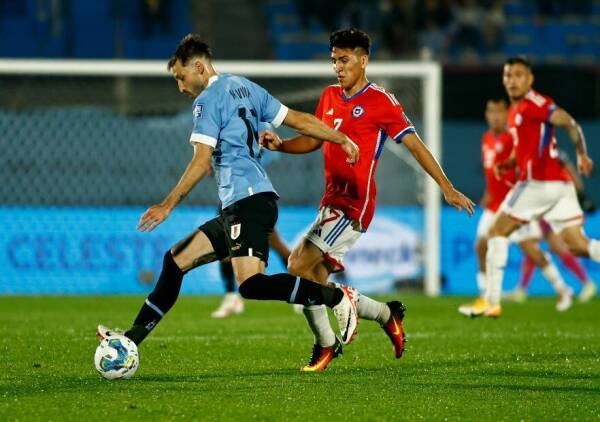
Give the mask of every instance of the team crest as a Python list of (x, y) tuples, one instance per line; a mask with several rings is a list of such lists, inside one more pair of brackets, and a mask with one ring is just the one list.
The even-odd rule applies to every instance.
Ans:
[(239, 236), (241, 232), (241, 223), (239, 223), (231, 226), (230, 231), (230, 236), (232, 240), (236, 240)]
[(203, 105), (202, 104), (198, 104), (194, 107), (193, 114), (195, 118), (202, 118), (203, 109)]
[(521, 125), (521, 124), (523, 120), (522, 115), (519, 113), (518, 112), (515, 116), (515, 123), (517, 126)]
[(358, 118), (364, 114), (365, 112), (363, 108), (359, 105), (358, 105), (354, 107), (352, 111), (352, 117), (354, 118)]

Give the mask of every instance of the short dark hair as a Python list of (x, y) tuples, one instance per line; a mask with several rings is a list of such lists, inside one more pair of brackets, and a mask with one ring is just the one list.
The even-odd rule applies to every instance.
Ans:
[(370, 52), (371, 41), (368, 34), (356, 28), (352, 27), (353, 28), (339, 30), (334, 32), (330, 35), (330, 52), (334, 47), (343, 49), (347, 48), (351, 49), (360, 48), (364, 50), (368, 56)]
[(508, 103), (505, 97), (501, 95), (495, 95), (488, 97), (487, 101), (489, 104), (489, 102), (497, 104), (501, 103), (506, 106), (508, 105)]
[(191, 33), (182, 38), (175, 52), (168, 62), (168, 69), (170, 70), (179, 59), (183, 65), (186, 65), (189, 59), (193, 57), (201, 57), (209, 59), (212, 59), (212, 52), (208, 44), (203, 41), (199, 35)]
[(510, 57), (505, 61), (505, 65), (521, 64), (531, 71), (532, 70), (532, 66), (530, 60), (529, 60), (524, 56), (520, 55), (518, 56), (514, 56)]

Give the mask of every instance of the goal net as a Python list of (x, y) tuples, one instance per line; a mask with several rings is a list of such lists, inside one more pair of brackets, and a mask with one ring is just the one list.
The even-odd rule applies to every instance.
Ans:
[[(52, 283), (61, 283), (61, 292), (79, 293), (79, 286), (87, 281), (97, 287), (90, 292), (117, 291), (107, 284), (114, 283), (114, 270), (123, 269), (119, 276), (150, 283), (165, 247), (182, 229), (174, 223), (150, 237), (109, 235), (121, 222), (117, 214), (137, 218), (144, 207), (159, 202), (176, 183), (192, 155), (188, 140), (191, 127), (191, 100), (178, 92), (164, 62), (32, 60), (0, 60), (0, 149), (0, 216), (0, 240), (5, 251), (0, 267), (12, 269), (0, 284), (0, 293), (54, 292)], [(426, 176), (405, 148), (388, 139), (377, 170), (377, 211), (373, 226), (347, 258), (349, 281), (361, 280), (381, 292), (403, 283), (423, 281), (425, 293), (437, 296), (440, 286), (440, 194), (434, 182)], [(369, 65), (368, 78), (394, 94), (435, 156), (441, 161), (441, 72), (437, 63), (388, 62)], [(296, 241), (313, 218), (324, 187), (322, 155), (317, 152), (302, 156), (268, 153), (263, 157), (272, 180), (281, 197), (279, 229), (289, 243)], [(330, 65), (313, 62), (215, 62), (218, 72), (239, 74), (256, 81), (288, 107), (312, 113), (325, 86), (336, 82)], [(203, 182), (191, 192), (176, 219), (189, 231), (203, 213), (213, 216), (218, 201), (214, 181)], [(124, 262), (135, 262), (134, 269), (125, 266)], [(67, 275), (78, 276), (70, 285)], [(73, 237), (73, 231), (81, 230), (82, 235)], [(293, 132), (282, 130), (284, 137)]]

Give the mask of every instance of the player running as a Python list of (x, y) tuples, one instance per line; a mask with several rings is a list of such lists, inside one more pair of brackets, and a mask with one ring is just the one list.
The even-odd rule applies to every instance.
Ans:
[[(260, 86), (242, 77), (217, 73), (211, 62), (212, 54), (209, 46), (197, 36), (190, 34), (183, 39), (167, 66), (176, 80), (180, 91), (195, 99), (193, 105), (194, 126), (190, 139), (194, 149), (194, 155), (178, 183), (162, 203), (150, 207), (142, 216), (138, 226), (139, 231), (151, 231), (166, 219), (172, 211), (211, 168), (215, 170), (219, 196), (222, 206), (219, 216), (207, 222), (165, 253), (161, 275), (154, 289), (145, 301), (132, 326), (125, 334), (138, 345), (150, 333), (174, 304), (178, 296), (184, 275), (195, 267), (214, 261), (230, 257), (242, 297), (249, 299), (282, 301), (304, 304), (324, 304), (333, 309), (343, 335), (352, 337), (358, 322), (354, 292), (344, 288), (325, 286), (291, 274), (263, 275), (268, 258), (269, 248), (268, 240), (278, 219), (277, 194), (260, 162), (260, 150), (257, 131), (259, 122), (270, 122), (276, 127), (283, 123), (307, 135), (338, 144), (348, 167), (358, 160), (358, 148), (346, 135), (327, 126), (311, 115), (288, 109)], [(111, 334), (111, 330), (99, 325), (97, 334), (101, 338)]]
[[(476, 250), (478, 258), (479, 268), (477, 275), (477, 283), (480, 293), (479, 301), (484, 300), (486, 263), (485, 258), (487, 250), (488, 233), (496, 218), (501, 204), (510, 190), (516, 182), (517, 177), (515, 169), (511, 169), (500, 176), (495, 171), (495, 166), (509, 159), (513, 150), (513, 140), (507, 128), (507, 104), (503, 97), (487, 100), (485, 116), (489, 129), (484, 134), (481, 141), (481, 154), (486, 186), (483, 197), (481, 202), (485, 209), (479, 221), (477, 232)], [(564, 311), (570, 308), (572, 304), (572, 290), (566, 285), (550, 255), (542, 251), (539, 246), (542, 234), (538, 221), (534, 220), (511, 234), (510, 240), (518, 244), (529, 263), (540, 268), (547, 281), (552, 285), (558, 296), (556, 306), (557, 310)], [(459, 306), (460, 313), (470, 316), (472, 304)]]
[[(325, 191), (316, 220), (302, 241), (294, 248), (290, 257), (288, 269), (292, 274), (318, 281), (327, 286), (330, 273), (344, 270), (343, 257), (368, 228), (375, 212), (375, 171), (387, 136), (405, 145), (420, 164), (440, 186), (447, 202), (459, 210), (465, 209), (471, 216), (474, 204), (453, 187), (436, 160), (421, 140), (397, 99), (384, 89), (368, 81), (365, 71), (369, 61), (370, 39), (366, 33), (353, 28), (334, 32), (330, 38), (331, 59), (338, 83), (324, 88), (315, 115), (329, 126), (340, 130), (357, 142), (361, 151), (361, 157), (354, 167), (347, 166), (340, 148), (305, 134), (283, 141), (274, 132), (265, 132), (261, 137), (261, 142), (270, 149), (294, 154), (307, 153), (323, 147), (326, 184)], [(312, 356), (302, 371), (324, 371), (332, 359), (341, 352), (341, 345), (330, 326), (325, 308), (319, 304), (304, 306), (304, 313), (315, 338)], [(381, 303), (359, 294), (357, 308), (360, 317), (378, 322), (392, 341), (397, 359), (403, 354), (405, 337), (402, 323), (405, 307), (398, 301)], [(342, 334), (342, 343), (347, 341)]]
[(564, 109), (558, 107), (551, 98), (532, 90), (534, 78), (530, 63), (522, 57), (513, 57), (506, 61), (503, 71), (503, 83), (511, 102), (509, 113), (509, 129), (515, 144), (513, 156), (505, 165), (501, 165), (498, 169), (518, 167), (519, 179), (502, 204), (499, 215), (489, 232), (486, 274), (486, 289), (484, 300), (476, 302), (470, 309), (470, 315), (497, 317), (501, 315), (501, 295), (504, 270), (508, 257), (509, 235), (523, 225), (541, 216), (546, 220), (575, 255), (588, 257), (600, 263), (600, 241), (588, 238), (583, 231), (583, 213), (577, 199), (576, 191), (571, 178), (560, 162), (554, 132), (554, 126), (563, 127), (576, 147), (578, 169), (586, 177), (592, 172), (593, 162), (588, 155), (584, 136), (580, 126)]

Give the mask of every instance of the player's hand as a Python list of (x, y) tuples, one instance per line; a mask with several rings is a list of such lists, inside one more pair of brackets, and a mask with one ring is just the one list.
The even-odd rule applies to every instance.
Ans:
[(593, 169), (594, 164), (591, 158), (586, 154), (579, 154), (578, 153), (577, 158), (578, 169), (580, 173), (587, 177), (590, 175)]
[(276, 151), (280, 150), (281, 146), (282, 146), (283, 142), (275, 132), (271, 131), (265, 131), (259, 134), (259, 145), (272, 151)]
[(448, 204), (452, 206), (459, 211), (465, 209), (468, 214), (472, 216), (474, 212), (475, 203), (463, 194), (454, 188), (451, 188), (444, 192), (443, 192), (445, 200)]
[(158, 204), (151, 207), (143, 214), (138, 224), (137, 229), (143, 232), (150, 232), (165, 220), (171, 213), (172, 209), (162, 204)]
[(346, 142), (340, 145), (348, 157), (347, 156), (346, 162), (352, 165), (356, 164), (359, 158), (359, 148), (350, 138), (346, 137)]

